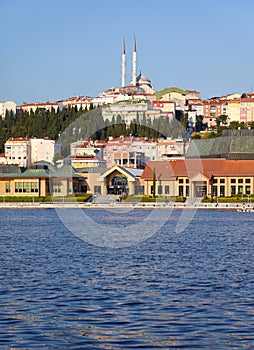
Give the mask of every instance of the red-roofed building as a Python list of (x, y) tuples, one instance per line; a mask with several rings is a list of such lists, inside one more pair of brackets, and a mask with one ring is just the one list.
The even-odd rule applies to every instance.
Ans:
[(141, 177), (141, 180), (144, 187), (144, 193), (148, 195), (153, 194), (154, 173), (156, 176), (156, 187), (155, 194), (161, 195), (195, 197), (212, 196), (229, 196), (238, 194), (245, 195), (249, 195), (254, 194), (254, 160), (238, 160), (216, 159), (182, 159), (184, 160), (164, 161), (152, 161), (147, 164)]

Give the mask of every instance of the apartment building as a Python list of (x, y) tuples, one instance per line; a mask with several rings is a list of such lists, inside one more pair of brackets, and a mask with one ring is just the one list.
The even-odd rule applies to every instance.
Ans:
[(53, 164), (53, 160), (55, 153), (55, 141), (47, 138), (32, 138), (29, 140), (30, 146), (30, 153), (31, 151), (29, 158), (30, 164), (43, 160), (45, 161)]
[(30, 147), (31, 147), (30, 140), (29, 138), (12, 138), (8, 140), (7, 140), (5, 144), (5, 152), (6, 164), (9, 165), (17, 165), (21, 167), (25, 167), (29, 166), (31, 162), (30, 159), (31, 152)]
[(0, 117), (5, 118), (6, 112), (13, 112), (13, 114), (16, 114), (16, 109), (17, 107), (15, 102), (11, 101), (7, 101), (3, 102), (0, 102)]
[(151, 103), (148, 101), (122, 101), (102, 108), (102, 116), (105, 122), (107, 119), (109, 122), (113, 122), (113, 118), (116, 122), (120, 117), (121, 122), (122, 122), (126, 123), (128, 127), (132, 122), (136, 121), (142, 123), (144, 116), (146, 119), (146, 114), (149, 109), (151, 109)]
[(5, 142), (5, 156), (7, 165), (17, 165), (21, 167), (29, 167), (33, 163), (43, 160), (53, 164), (53, 160), (55, 152), (55, 141), (45, 138), (40, 139), (32, 138), (33, 139), (27, 138), (11, 138)]
[(55, 102), (36, 102), (34, 103), (24, 103), (18, 106), (17, 107), (17, 111), (25, 111), (29, 113), (32, 111), (33, 112), (34, 112), (38, 109), (45, 109), (50, 111), (53, 109), (54, 109), (56, 113), (59, 107), (59, 103)]

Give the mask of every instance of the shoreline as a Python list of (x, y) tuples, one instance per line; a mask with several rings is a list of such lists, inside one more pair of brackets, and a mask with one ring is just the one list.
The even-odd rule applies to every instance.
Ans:
[[(77, 208), (82, 209), (171, 209), (190, 209), (195, 210), (199, 209), (210, 210), (233, 210), (242, 209), (243, 205), (240, 203), (194, 203), (167, 203), (155, 202), (121, 203), (90, 203), (68, 202), (39, 202), (35, 203), (29, 202), (2, 202), (0, 205), (0, 209), (73, 209)], [(247, 209), (254, 209), (254, 207), (251, 203), (250, 205), (246, 204), (245, 207)]]

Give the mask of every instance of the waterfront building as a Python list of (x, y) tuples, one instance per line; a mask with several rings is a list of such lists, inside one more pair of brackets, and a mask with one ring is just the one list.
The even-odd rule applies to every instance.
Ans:
[(224, 130), (222, 136), (220, 137), (208, 139), (191, 140), (190, 145), (188, 149), (186, 154), (186, 158), (214, 158), (237, 159), (254, 159), (254, 131), (251, 129), (244, 129), (242, 130)]
[(17, 167), (4, 166), (0, 167), (0, 195), (3, 196), (35, 197), (44, 196), (62, 196), (85, 193), (87, 192), (87, 184), (85, 175), (79, 174), (76, 170), (69, 166), (65, 166), (60, 169), (49, 168), (47, 165), (41, 163), (39, 164), (35, 164), (26, 169)]
[(127, 194), (131, 195), (138, 194), (143, 194), (143, 188), (140, 184), (140, 178), (144, 169), (135, 169), (126, 167), (122, 167), (118, 165), (114, 165), (113, 167), (109, 169), (105, 172), (97, 179), (98, 185), (97, 189), (99, 193), (103, 195), (112, 194), (118, 195)]
[[(154, 183), (156, 184), (155, 193), (158, 195), (170, 196), (201, 197), (207, 196), (210, 197), (240, 195), (249, 195), (254, 194), (254, 160), (238, 160), (216, 159), (184, 159), (186, 160), (163, 161), (151, 161), (147, 164), (141, 177), (141, 183), (144, 188), (144, 193), (152, 196)], [(156, 181), (154, 181), (154, 173), (156, 177)]]

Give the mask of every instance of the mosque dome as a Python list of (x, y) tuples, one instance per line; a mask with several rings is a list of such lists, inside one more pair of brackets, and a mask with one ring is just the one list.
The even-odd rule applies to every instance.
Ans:
[(137, 83), (139, 86), (142, 85), (147, 85), (151, 86), (151, 80), (147, 77), (143, 75), (139, 74), (137, 78)]

